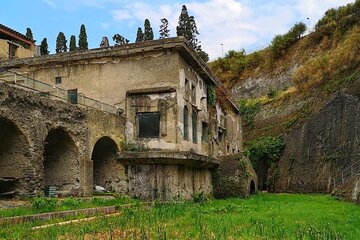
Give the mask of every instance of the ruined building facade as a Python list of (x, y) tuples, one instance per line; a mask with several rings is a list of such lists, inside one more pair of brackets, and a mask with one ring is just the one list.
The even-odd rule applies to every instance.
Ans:
[[(192, 194), (203, 192), (209, 195), (212, 191), (211, 170), (218, 165), (217, 157), (242, 152), (242, 138), (241, 121), (236, 107), (219, 81), (183, 38), (172, 38), (98, 49), (1, 62), (0, 67), (19, 73), (28, 78), (39, 80), (53, 85), (53, 89), (62, 88), (68, 91), (70, 102), (81, 105), (83, 95), (118, 107), (118, 115), (113, 114), (114, 120), (101, 122), (99, 118), (90, 118), (94, 115), (88, 110), (81, 121), (85, 129), (83, 145), (72, 139), (77, 148), (82, 145), (84, 156), (77, 159), (79, 176), (77, 187), (79, 194), (89, 195), (93, 185), (99, 185), (114, 191), (136, 197), (154, 199), (190, 198)], [(43, 168), (47, 159), (43, 159), (36, 173), (42, 178), (46, 177)], [(57, 185), (58, 181), (49, 183), (39, 180), (39, 191), (49, 185)], [(58, 156), (54, 161), (62, 160), (64, 165), (69, 157)], [(59, 189), (70, 190), (71, 186), (64, 187), (59, 185)], [(57, 139), (47, 139), (46, 144)], [(45, 93), (52, 96), (52, 90)], [(38, 156), (48, 156), (38, 152)], [(119, 127), (111, 128), (112, 123)], [(109, 130), (97, 131), (105, 128)]]

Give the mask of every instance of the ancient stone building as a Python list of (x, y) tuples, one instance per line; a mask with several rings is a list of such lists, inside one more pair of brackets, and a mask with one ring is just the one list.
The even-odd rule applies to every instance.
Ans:
[(33, 56), (35, 53), (35, 44), (34, 40), (29, 38), (22, 34), (10, 28), (0, 24), (0, 60), (5, 60), (19, 58), (24, 58)]
[[(208, 194), (212, 192), (211, 169), (218, 165), (217, 157), (242, 152), (242, 131), (238, 110), (221, 84), (204, 63), (183, 38), (171, 38), (126, 45), (31, 58), (0, 62), (0, 67), (52, 85), (53, 89), (42, 91), (46, 95), (54, 95), (58, 88), (66, 89), (70, 103), (81, 105), (84, 95), (118, 107), (117, 115), (113, 114), (113, 120), (94, 118), (92, 113), (83, 113), (82, 121), (74, 121), (85, 126), (76, 128), (76, 132), (84, 137), (83, 141), (72, 140), (74, 146), (68, 150), (54, 153), (56, 159), (63, 158), (62, 163), (68, 165), (68, 174), (76, 180), (80, 194), (90, 194), (90, 190), (94, 184), (102, 186), (110, 190), (141, 198), (154, 199), (190, 198), (193, 193), (202, 192)], [(58, 148), (47, 145), (58, 145), (59, 136), (66, 138), (72, 134), (55, 132), (56, 137), (49, 136), (42, 145), (42, 151), (57, 152)], [(48, 185), (59, 185), (59, 180), (47, 181), (46, 171), (39, 181), (39, 191)], [(40, 166), (51, 165), (58, 160), (48, 160), (48, 154), (37, 152)], [(78, 151), (82, 153), (82, 159), (77, 167), (73, 169), (68, 161), (75, 160), (71, 156)], [(29, 148), (29, 155), (33, 154), (34, 149)], [(62, 185), (58, 188), (68, 188)]]

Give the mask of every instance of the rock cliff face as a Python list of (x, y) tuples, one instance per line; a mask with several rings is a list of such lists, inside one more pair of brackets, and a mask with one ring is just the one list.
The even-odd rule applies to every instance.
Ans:
[(338, 93), (334, 97), (322, 110), (312, 115), (306, 123), (284, 136), (284, 140), (286, 145), (284, 152), (278, 164), (279, 174), (275, 184), (275, 192), (330, 192), (332, 187), (331, 182), (334, 175), (351, 163), (359, 160), (360, 152), (360, 101), (358, 96)]

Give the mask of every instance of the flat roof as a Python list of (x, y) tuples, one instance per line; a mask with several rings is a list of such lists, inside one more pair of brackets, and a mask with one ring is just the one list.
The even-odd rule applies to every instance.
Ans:
[(80, 50), (72, 52), (68, 52), (34, 57), (8, 60), (4, 61), (0, 61), (0, 68), (9, 68), (7, 69), (16, 68), (25, 65), (29, 66), (44, 65), (49, 65), (88, 59), (95, 59), (105, 57), (121, 57), (125, 58), (145, 53), (146, 52), (173, 50), (177, 50), (180, 54), (193, 68), (205, 81), (210, 82), (217, 86), (219, 88), (236, 112), (239, 112), (238, 108), (231, 96), (231, 94), (209, 68), (207, 65), (194, 50), (184, 37), (176, 37), (172, 38), (168, 38), (156, 40), (133, 43), (102, 48), (98, 48), (87, 50)]

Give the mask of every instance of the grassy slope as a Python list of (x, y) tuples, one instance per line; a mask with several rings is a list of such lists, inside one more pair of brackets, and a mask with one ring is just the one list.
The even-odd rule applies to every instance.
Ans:
[[(255, 79), (261, 76), (265, 79), (278, 77), (286, 73), (296, 65), (296, 70), (292, 74), (288, 89), (275, 89), (276, 93), (272, 98), (265, 96), (255, 99), (249, 99), (250, 102), (259, 101), (262, 106), (252, 125), (246, 125), (244, 131), (244, 139), (247, 141), (265, 136), (275, 136), (286, 132), (305, 121), (310, 114), (319, 110), (333, 95), (337, 91), (341, 89), (353, 89), (359, 85), (360, 67), (360, 24), (359, 20), (360, 0), (354, 4), (331, 10), (319, 21), (316, 31), (300, 39), (285, 50), (280, 57), (274, 57), (271, 47), (249, 55), (239, 52), (230, 51), (225, 58), (210, 63), (210, 67), (225, 85), (230, 89), (236, 85), (240, 85), (250, 78)], [(298, 103), (303, 103), (302, 107), (292, 107)], [(283, 112), (287, 107), (290, 111)], [(272, 86), (268, 86), (270, 91)]]
[(328, 196), (320, 195), (304, 195), (282, 194), (275, 195), (265, 194), (259, 194), (248, 199), (234, 199), (210, 201), (202, 205), (193, 203), (158, 205), (152, 208), (140, 208), (124, 209), (120, 216), (108, 218), (104, 218), (91, 222), (67, 226), (59, 226), (41, 230), (31, 231), (31, 224), (15, 226), (0, 229), (0, 238), (21, 238), (28, 237), (32, 239), (84, 239), (110, 239), (110, 235), (114, 239), (243, 239), (356, 239), (360, 234), (360, 207), (353, 204), (338, 201)]

